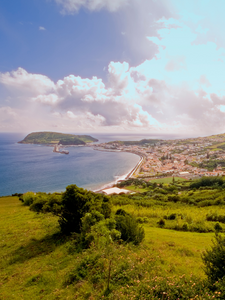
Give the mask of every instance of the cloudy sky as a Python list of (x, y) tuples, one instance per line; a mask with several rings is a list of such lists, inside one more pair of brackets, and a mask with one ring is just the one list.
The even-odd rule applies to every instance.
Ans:
[(225, 0), (77, 0), (1, 0), (0, 5), (0, 132), (25, 132), (45, 130), (80, 133), (85, 132), (172, 133), (194, 135), (205, 135), (225, 132), (225, 20), (224, 16)]

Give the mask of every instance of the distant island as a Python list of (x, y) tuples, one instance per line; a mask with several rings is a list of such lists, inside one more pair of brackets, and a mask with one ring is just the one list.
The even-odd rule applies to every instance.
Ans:
[(80, 135), (66, 134), (54, 132), (35, 132), (28, 134), (23, 140), (18, 142), (18, 143), (25, 144), (50, 144), (55, 145), (53, 144), (64, 145), (84, 145), (88, 143), (97, 142), (98, 140), (88, 135)]

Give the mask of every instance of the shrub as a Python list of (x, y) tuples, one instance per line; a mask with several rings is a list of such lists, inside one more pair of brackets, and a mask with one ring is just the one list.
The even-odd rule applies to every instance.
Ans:
[(157, 223), (160, 227), (164, 227), (165, 226), (165, 222), (164, 219), (161, 218)]
[(202, 187), (202, 188), (206, 187), (210, 187), (217, 188), (221, 186), (223, 186), (224, 182), (222, 178), (223, 177), (202, 177), (201, 179), (197, 180), (190, 185), (191, 190), (192, 189), (194, 188), (198, 189)]
[(225, 274), (225, 237), (220, 235), (221, 234), (217, 234), (216, 233), (215, 238), (213, 241), (213, 246), (209, 249), (204, 252), (203, 251), (202, 258), (205, 266), (204, 270), (208, 278), (210, 284), (212, 284), (212, 285), (217, 281), (224, 278)]
[(138, 245), (144, 238), (144, 230), (138, 223), (135, 218), (124, 211), (119, 209), (116, 213), (115, 217), (116, 223), (116, 230), (117, 230), (122, 233), (121, 234), (121, 239), (126, 242), (131, 242), (135, 245)]
[(215, 231), (218, 232), (223, 230), (222, 226), (217, 222), (214, 227)]
[(167, 218), (169, 220), (175, 220), (176, 218), (176, 213), (174, 213), (170, 214)]
[(36, 195), (32, 192), (28, 192), (24, 194), (23, 195), (23, 203), (25, 206), (29, 206), (33, 203), (35, 196)]
[(185, 222), (182, 226), (182, 230), (184, 231), (188, 231), (188, 224), (186, 223)]
[(96, 217), (99, 213), (105, 218), (109, 218), (111, 214), (111, 206), (108, 197), (100, 194), (96, 194), (90, 191), (85, 190), (74, 185), (68, 185), (66, 191), (62, 194), (39, 195), (33, 202), (28, 202), (33, 205), (31, 205), (30, 209), (37, 212), (50, 212), (55, 215), (59, 217), (58, 221), (63, 234), (80, 233), (82, 228), (81, 227), (82, 219), (86, 213), (91, 213)]

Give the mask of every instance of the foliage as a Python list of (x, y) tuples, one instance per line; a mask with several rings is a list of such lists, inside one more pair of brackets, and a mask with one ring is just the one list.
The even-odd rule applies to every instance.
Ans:
[(139, 141), (112, 141), (107, 144), (113, 144), (117, 143), (118, 144), (127, 146), (132, 145), (142, 145), (140, 146), (146, 145), (150, 145), (155, 146), (156, 142), (157, 143), (163, 142), (163, 140), (157, 139), (143, 139)]
[(192, 183), (190, 186), (191, 189), (195, 189), (193, 188), (199, 189), (201, 187), (207, 187), (211, 186), (217, 188), (220, 186), (222, 186), (224, 183), (223, 179), (220, 177), (202, 177), (202, 178)]
[[(218, 167), (219, 166), (221, 166), (223, 169), (225, 166), (225, 160), (221, 159), (208, 159), (210, 160), (203, 161), (197, 165), (199, 166), (197, 167), (201, 168), (208, 169), (206, 170), (212, 171)], [(223, 148), (222, 147), (224, 148), (225, 145), (217, 147), (219, 148)]]
[(157, 223), (160, 227), (164, 227), (165, 225), (165, 220), (161, 218)]
[(126, 242), (131, 242), (135, 245), (137, 245), (141, 243), (144, 238), (144, 229), (140, 226), (135, 218), (124, 211), (125, 210), (120, 209), (116, 212), (115, 218), (116, 222), (116, 228), (121, 234), (121, 239)]
[(25, 206), (29, 206), (33, 203), (35, 196), (36, 195), (32, 192), (30, 191), (28, 192), (22, 195), (24, 196), (21, 198), (23, 203)]
[(219, 234), (216, 234), (214, 239), (213, 242), (213, 246), (209, 249), (204, 252), (203, 251), (202, 259), (204, 263), (205, 267), (205, 272), (207, 276), (210, 283), (210, 284), (214, 284), (216, 281), (221, 280), (225, 277), (225, 237)]
[(22, 141), (18, 142), (21, 143), (44, 144), (49, 144), (53, 143), (56, 144), (71, 145), (75, 145), (84, 144), (88, 142), (95, 142), (99, 140), (87, 135), (77, 135), (67, 134), (52, 132), (34, 132), (30, 134), (28, 134)]
[(108, 197), (100, 194), (96, 194), (92, 192), (79, 188), (75, 185), (71, 185), (66, 188), (66, 191), (61, 195), (48, 195), (37, 197), (36, 201), (31, 205), (30, 209), (37, 212), (50, 212), (59, 217), (59, 223), (61, 230), (62, 234), (71, 234), (72, 232), (81, 233), (81, 220), (86, 213), (95, 211), (101, 214), (106, 218), (110, 216), (111, 210), (109, 201)]
[[(214, 284), (215, 290), (209, 290), (203, 279), (202, 264), (200, 253), (209, 243), (211, 234), (182, 232), (157, 228), (156, 221), (162, 216), (176, 213), (176, 220), (166, 220), (167, 224), (180, 221), (180, 214), (184, 214), (181, 220), (191, 224), (200, 216), (205, 219), (206, 213), (214, 209), (220, 215), (223, 208), (219, 206), (201, 208), (180, 203), (168, 202), (166, 207), (158, 206), (145, 208), (128, 205), (120, 207), (113, 207), (113, 211), (119, 209), (123, 210), (121, 215), (126, 215), (125, 208), (132, 216), (144, 217), (143, 212), (147, 215), (149, 222), (143, 224), (146, 233), (144, 242), (137, 247), (129, 243), (105, 242), (115, 227), (115, 219), (113, 214), (108, 218), (104, 218), (102, 213), (96, 211), (88, 212), (82, 219), (82, 225), (88, 225), (84, 231), (88, 234), (94, 234), (94, 239), (89, 248), (78, 252), (76, 241), (80, 235), (76, 234), (66, 237), (58, 233), (57, 217), (51, 214), (37, 214), (29, 210), (18, 201), (18, 197), (2, 197), (0, 203), (0, 211), (1, 215), (0, 224), (1, 229), (0, 250), (1, 259), (0, 264), (0, 281), (1, 285), (0, 298), (5, 299), (46, 299), (50, 300), (59, 299), (77, 300), (90, 299), (136, 300), (155, 299), (186, 299), (224, 299), (224, 280), (219, 280)], [(36, 198), (48, 199), (57, 196), (60, 204), (61, 195), (54, 194), (50, 195), (37, 193)], [(107, 281), (109, 277), (109, 288), (107, 291)], [(154, 224), (148, 223), (155, 220)], [(194, 273), (197, 278), (190, 274)]]

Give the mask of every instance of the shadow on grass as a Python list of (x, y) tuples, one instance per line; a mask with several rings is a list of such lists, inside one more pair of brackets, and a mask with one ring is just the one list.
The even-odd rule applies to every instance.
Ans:
[(62, 235), (60, 232), (58, 232), (51, 235), (47, 235), (43, 238), (38, 240), (36, 239), (31, 239), (30, 242), (23, 246), (21, 246), (9, 254), (8, 264), (10, 265), (16, 263), (22, 263), (28, 260), (41, 255), (46, 255), (54, 251), (58, 246), (63, 244), (69, 240), (70, 238), (67, 236)]

